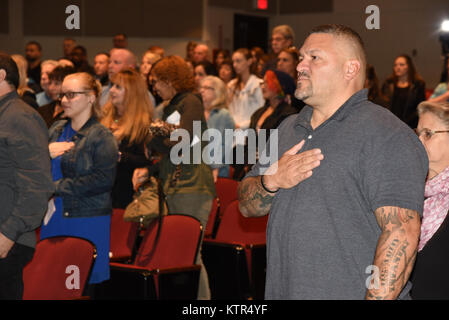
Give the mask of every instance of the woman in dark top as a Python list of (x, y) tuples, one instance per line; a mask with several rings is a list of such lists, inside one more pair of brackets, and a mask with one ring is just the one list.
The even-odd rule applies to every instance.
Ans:
[(135, 71), (130, 69), (128, 70), (123, 70), (111, 77), (112, 86), (110, 92), (110, 98), (104, 107), (104, 116), (100, 122), (112, 131), (118, 143), (120, 155), (117, 167), (117, 174), (112, 193), (113, 208), (125, 208), (133, 199), (134, 190), (132, 183), (132, 176), (135, 169), (149, 166), (152, 163), (145, 157), (145, 141), (152, 118), (153, 107), (148, 95), (146, 84), (143, 78)]
[(364, 87), (368, 89), (368, 100), (372, 101), (374, 103), (382, 106), (386, 108), (389, 108), (389, 102), (387, 98), (382, 94), (380, 89), (379, 86), (379, 82), (374, 66), (367, 64), (366, 69), (366, 76), (365, 85)]
[(448, 215), (449, 205), (449, 104), (423, 102), (418, 106), (419, 120), (417, 133), (427, 152), (429, 160), (429, 170), (425, 190), (425, 199), (418, 252), (414, 269), (411, 279), (413, 284), (411, 295), (413, 299), (449, 299), (449, 219)]
[(407, 55), (404, 54), (397, 57), (394, 62), (393, 73), (384, 83), (382, 87), (382, 93), (390, 100), (390, 110), (403, 121), (408, 124), (411, 128), (415, 129), (418, 121), (417, 111), (416, 109), (419, 103), (425, 100), (425, 83), (417, 72), (411, 58)]
[[(201, 141), (204, 131), (208, 128), (204, 115), (204, 108), (200, 97), (192, 92), (196, 89), (193, 75), (189, 67), (180, 56), (169, 56), (161, 59), (153, 68), (151, 72), (155, 90), (165, 100), (169, 100), (168, 105), (164, 107), (162, 120), (152, 124), (152, 132), (156, 132), (160, 129), (172, 126), (176, 127), (180, 133), (188, 133), (188, 139), (183, 138), (179, 143), (183, 148), (178, 148), (178, 140), (170, 141), (170, 134), (151, 134), (146, 148), (152, 152), (158, 152), (163, 155), (159, 163), (160, 167), (159, 176), (162, 182), (167, 199), (169, 213), (191, 215), (199, 220), (205, 228), (212, 206), (212, 202), (215, 195), (215, 187), (211, 168), (202, 161), (202, 149), (207, 145)], [(202, 265), (199, 282), (198, 299), (210, 299), (210, 292), (207, 273), (203, 265), (200, 252), (197, 259), (197, 263)], [(136, 169), (132, 180), (135, 185), (140, 184), (148, 178), (148, 169)], [(190, 157), (181, 152), (186, 148), (190, 150)], [(201, 130), (195, 130), (195, 124), (201, 125)], [(194, 162), (192, 158), (197, 158), (199, 163)], [(181, 163), (175, 164), (179, 159)]]
[(263, 96), (266, 101), (265, 105), (261, 108), (255, 111), (251, 118), (250, 128), (256, 129), (258, 133), (260, 129), (266, 129), (266, 136), (268, 141), (270, 130), (277, 128), (282, 121), (287, 117), (298, 112), (298, 110), (291, 105), (291, 98), (293, 95), (296, 87), (293, 78), (287, 73), (277, 70), (267, 70), (264, 76), (264, 81), (262, 87)]

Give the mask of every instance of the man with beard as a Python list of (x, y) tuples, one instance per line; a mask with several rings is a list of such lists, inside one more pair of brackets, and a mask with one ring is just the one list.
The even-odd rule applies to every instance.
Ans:
[(41, 68), (42, 48), (40, 44), (35, 41), (30, 41), (26, 46), (25, 51), (25, 55), (28, 65), (27, 75), (29, 79), (29, 84), (30, 88), (34, 90), (37, 93), (43, 90), (40, 86), (41, 72)]
[(355, 31), (343, 25), (323, 25), (313, 29), (300, 50), (300, 61), (297, 67), (299, 74), (295, 96), (307, 104), (299, 114), (290, 116), (279, 125), (278, 153), (281, 157), (269, 166), (255, 165), (239, 186), (240, 211), (246, 216), (260, 216), (270, 213), (267, 231), (267, 274), (265, 295), (267, 299), (407, 299), (411, 284), (407, 282), (415, 260), (420, 231), (420, 215), (423, 209), (424, 189), (428, 162), (425, 150), (414, 132), (385, 108), (368, 101), (367, 89), (363, 89), (365, 80), (366, 60), (363, 42)]

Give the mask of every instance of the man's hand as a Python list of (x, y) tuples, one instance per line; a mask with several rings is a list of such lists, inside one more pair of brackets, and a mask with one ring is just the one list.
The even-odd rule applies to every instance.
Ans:
[(6, 258), (9, 252), (13, 246), (15, 242), (6, 237), (0, 232), (0, 259)]
[(294, 146), (283, 154), (279, 161), (271, 165), (269, 169), (265, 172), (264, 181), (265, 186), (270, 190), (276, 190), (281, 188), (286, 189), (292, 188), (312, 175), (312, 170), (320, 165), (320, 161), (324, 159), (324, 157), (320, 149), (313, 149), (298, 154), (299, 151), (303, 146), (305, 142), (303, 139), (301, 142)]
[[(304, 144), (304, 139), (300, 143), (294, 146), (283, 154), (279, 161), (270, 166), (263, 177), (263, 181), (265, 186), (268, 190), (275, 191), (281, 188), (287, 189), (295, 186), (308, 178), (312, 175), (312, 170), (319, 166), (324, 157), (319, 149), (313, 149), (297, 154)], [(247, 217), (254, 216), (259, 216), (266, 215), (270, 209), (274, 193), (269, 193), (261, 186), (261, 176), (245, 178), (239, 185), (238, 191), (239, 199), (239, 207), (242, 214)]]
[(215, 183), (217, 182), (219, 173), (219, 169), (217, 168), (218, 169), (213, 169), (212, 171), (214, 182)]
[(73, 148), (75, 146), (74, 142), (54, 142), (49, 144), (49, 150), (51, 158), (53, 159), (64, 154), (66, 152)]
[(147, 168), (138, 168), (136, 169), (135, 169), (133, 174), (132, 181), (134, 190), (136, 190), (136, 188), (148, 179), (148, 177), (149, 173)]

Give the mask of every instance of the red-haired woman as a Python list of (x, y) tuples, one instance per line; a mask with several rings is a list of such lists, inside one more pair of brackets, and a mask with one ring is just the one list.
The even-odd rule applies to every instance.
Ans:
[[(202, 149), (203, 145), (201, 141), (203, 133), (208, 127), (204, 116), (204, 108), (200, 97), (193, 93), (195, 89), (195, 80), (189, 67), (181, 57), (175, 56), (170, 56), (161, 59), (153, 67), (151, 73), (153, 87), (163, 100), (169, 100), (168, 105), (164, 107), (162, 121), (152, 125), (153, 128), (170, 125), (178, 128), (178, 132), (188, 132), (189, 136), (187, 147), (190, 151), (190, 156), (178, 165), (175, 161), (181, 158), (179, 152), (171, 152), (174, 145), (178, 144), (178, 141), (170, 141), (169, 135), (153, 135), (147, 144), (147, 149), (151, 152), (155, 151), (163, 155), (160, 161), (159, 177), (161, 178), (167, 198), (169, 213), (184, 214), (190, 215), (198, 219), (205, 228), (216, 192), (211, 168), (202, 161)], [(210, 292), (206, 270), (202, 265), (198, 295), (198, 299), (210, 299)], [(148, 169), (136, 169), (132, 181), (136, 185), (144, 181), (148, 176)], [(201, 125), (201, 132), (194, 132), (194, 121)], [(192, 161), (195, 156), (201, 161), (197, 164)], [(202, 264), (201, 254), (198, 256), (198, 263)], [(195, 154), (199, 147), (200, 153)], [(178, 158), (171, 160), (171, 156)]]

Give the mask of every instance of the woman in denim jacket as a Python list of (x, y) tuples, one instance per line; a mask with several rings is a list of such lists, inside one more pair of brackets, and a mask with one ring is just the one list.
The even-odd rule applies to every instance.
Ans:
[(41, 232), (41, 238), (57, 236), (74, 236), (90, 240), (96, 246), (97, 256), (89, 280), (89, 284), (99, 283), (109, 279), (109, 261), (110, 217), (112, 210), (111, 191), (114, 183), (116, 167), (118, 158), (118, 148), (112, 133), (97, 121), (99, 110), (97, 99), (101, 87), (92, 76), (86, 73), (77, 73), (67, 76), (64, 80), (60, 97), (65, 116), (69, 120), (61, 120), (53, 124), (49, 132), (49, 147), (51, 159), (53, 180), (55, 184), (55, 193), (43, 222)]

